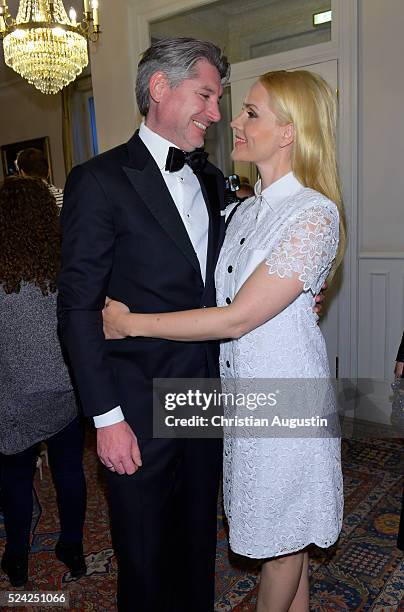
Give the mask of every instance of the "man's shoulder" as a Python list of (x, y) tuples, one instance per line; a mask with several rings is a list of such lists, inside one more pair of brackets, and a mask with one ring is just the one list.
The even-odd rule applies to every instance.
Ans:
[(122, 165), (128, 160), (128, 148), (127, 143), (123, 143), (96, 156), (80, 164), (80, 168), (85, 171), (94, 172), (105, 171), (117, 164)]
[(118, 145), (95, 156), (76, 167), (92, 172), (96, 172), (100, 170), (104, 171), (117, 166), (122, 166), (130, 163), (132, 158), (136, 157), (139, 153), (143, 154), (146, 150), (136, 131), (132, 137), (126, 142)]

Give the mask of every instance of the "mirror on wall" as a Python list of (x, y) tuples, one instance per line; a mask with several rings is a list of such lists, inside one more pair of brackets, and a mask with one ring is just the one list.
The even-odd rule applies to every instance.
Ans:
[(151, 23), (151, 38), (156, 39), (173, 36), (187, 36), (209, 40), (223, 48), (232, 64), (243, 61), (326, 42), (331, 40), (331, 22), (320, 23), (316, 27), (313, 22), (313, 15), (330, 10), (332, 0), (268, 0), (217, 0), (201, 7), (179, 13), (173, 16), (161, 19)]

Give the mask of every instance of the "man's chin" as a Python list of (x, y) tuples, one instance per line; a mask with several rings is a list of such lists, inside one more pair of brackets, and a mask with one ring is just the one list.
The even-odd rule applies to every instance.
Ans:
[(188, 151), (190, 151), (195, 150), (195, 149), (204, 147), (204, 136), (199, 137), (201, 138), (193, 138), (188, 144), (189, 146)]
[(187, 147), (182, 149), (185, 153), (189, 153), (196, 150), (196, 149), (203, 148), (204, 146), (204, 141), (200, 142), (202, 143), (196, 144), (192, 144), (194, 145), (188, 144)]

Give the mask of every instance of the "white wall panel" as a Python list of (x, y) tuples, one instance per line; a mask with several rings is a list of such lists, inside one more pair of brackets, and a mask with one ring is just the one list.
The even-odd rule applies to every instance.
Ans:
[(404, 323), (404, 253), (368, 253), (361, 254), (359, 262), (359, 321), (358, 332), (359, 344), (358, 348), (359, 356), (358, 378), (372, 379), (374, 388), (372, 399), (374, 409), (360, 416), (367, 419), (386, 423), (390, 423), (391, 405), (391, 393), (390, 384), (393, 379), (393, 371), (398, 347), (402, 335)]
[(401, 118), (402, 114), (404, 87), (404, 73), (403, 68), (404, 46), (403, 26), (404, 18), (404, 0), (360, 0), (359, 89), (360, 101), (359, 124), (359, 141), (360, 163), (359, 184), (360, 224), (360, 249), (374, 252), (404, 250), (404, 221), (403, 217), (404, 193), (404, 123)]

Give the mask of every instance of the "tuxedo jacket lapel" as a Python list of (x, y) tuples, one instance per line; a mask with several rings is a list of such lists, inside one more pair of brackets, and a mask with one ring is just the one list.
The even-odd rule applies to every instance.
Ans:
[(206, 203), (209, 215), (209, 228), (208, 243), (207, 262), (206, 277), (207, 279), (214, 275), (218, 255), (224, 235), (222, 231), (222, 219), (220, 214), (221, 202), (220, 193), (218, 193), (218, 187), (217, 174), (209, 173), (209, 165), (205, 170), (196, 174), (201, 186), (202, 193)]
[(176, 206), (166, 185), (159, 169), (153, 158), (137, 134), (127, 143), (129, 155), (129, 160), (123, 169), (138, 194), (156, 220), (175, 243), (196, 270), (200, 273), (200, 265), (194, 249)]

